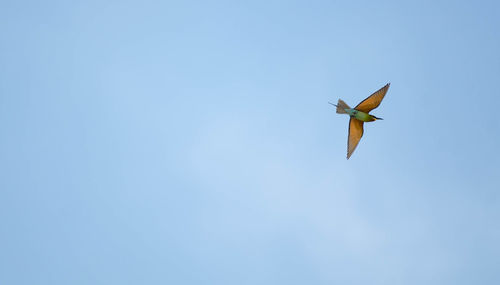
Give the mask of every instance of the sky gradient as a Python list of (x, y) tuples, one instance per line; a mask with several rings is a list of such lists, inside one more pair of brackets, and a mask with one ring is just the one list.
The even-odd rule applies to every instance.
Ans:
[[(500, 153), (500, 125), (497, 107), (500, 103), (500, 1), (216, 1), (145, 1), (0, 1), (0, 284), (500, 284)], [(392, 84), (382, 104), (371, 113), (385, 120), (365, 124), (365, 134), (350, 160), (346, 160), (348, 117), (338, 115), (329, 103), (341, 98), (352, 107), (388, 82)]]

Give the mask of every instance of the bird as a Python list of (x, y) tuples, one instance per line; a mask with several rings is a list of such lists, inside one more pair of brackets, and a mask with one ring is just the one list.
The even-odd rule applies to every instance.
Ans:
[(390, 83), (389, 83), (384, 86), (365, 99), (363, 101), (353, 108), (349, 107), (343, 100), (339, 99), (337, 105), (330, 102), (328, 103), (336, 107), (336, 113), (341, 114), (347, 114), (350, 116), (347, 148), (347, 159), (349, 159), (356, 148), (364, 132), (363, 127), (364, 123), (383, 119), (370, 114), (368, 113), (372, 110), (378, 107), (389, 89)]

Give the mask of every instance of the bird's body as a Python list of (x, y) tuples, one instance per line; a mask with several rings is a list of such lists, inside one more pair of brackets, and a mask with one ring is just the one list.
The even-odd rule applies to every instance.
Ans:
[(349, 107), (345, 102), (340, 99), (338, 100), (338, 104), (331, 104), (337, 107), (336, 112), (340, 114), (348, 114), (350, 117), (349, 127), (348, 142), (347, 158), (348, 160), (357, 146), (363, 134), (363, 126), (364, 122), (370, 122), (382, 119), (368, 113), (372, 110), (378, 107), (387, 92), (390, 85), (391, 84), (387, 84), (364, 100), (355, 107), (353, 108)]
[(345, 110), (349, 115), (349, 116), (357, 119), (364, 122), (371, 122), (376, 120), (376, 117), (373, 116), (367, 113), (360, 111), (357, 110), (353, 108), (349, 109), (345, 109)]

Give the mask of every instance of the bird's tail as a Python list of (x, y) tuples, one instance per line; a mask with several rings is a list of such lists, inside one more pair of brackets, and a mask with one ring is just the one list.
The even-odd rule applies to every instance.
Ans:
[(331, 104), (335, 106), (336, 106), (336, 113), (340, 114), (344, 114), (348, 113), (344, 110), (347, 109), (351, 109), (343, 100), (339, 99), (337, 104), (329, 103)]

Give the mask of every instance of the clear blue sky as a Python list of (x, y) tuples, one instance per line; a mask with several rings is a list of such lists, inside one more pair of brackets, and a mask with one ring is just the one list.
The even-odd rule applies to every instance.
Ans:
[[(0, 13), (0, 284), (449, 284), (500, 284), (500, 155), (498, 149), (500, 145), (500, 1), (147, 1), (1, 1)], [(365, 136), (349, 161), (345, 160), (348, 118), (337, 114), (327, 102), (341, 98), (353, 106), (389, 81), (392, 85), (381, 106), (372, 113), (385, 119), (365, 125)]]

